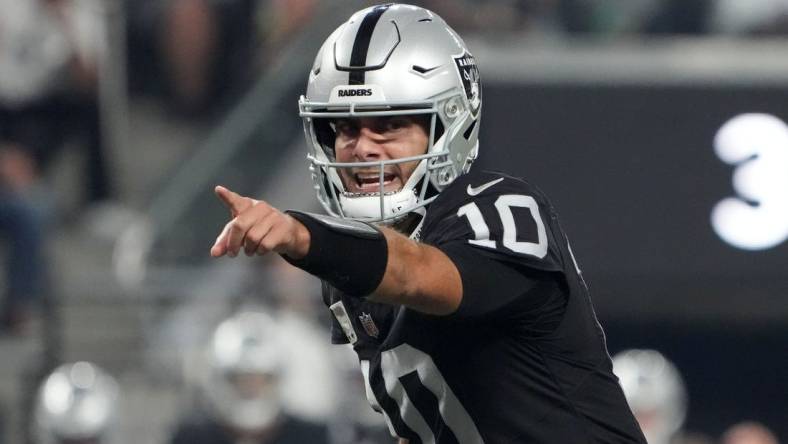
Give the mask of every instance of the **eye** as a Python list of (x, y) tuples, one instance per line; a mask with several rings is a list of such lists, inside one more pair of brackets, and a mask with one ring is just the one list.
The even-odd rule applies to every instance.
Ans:
[(408, 117), (402, 116), (395, 116), (386, 118), (381, 121), (381, 132), (394, 132), (400, 130), (409, 126), (412, 124), (412, 120)]
[(332, 122), (333, 128), (338, 136), (347, 137), (355, 137), (358, 133), (358, 126), (356, 122), (346, 119), (338, 119)]

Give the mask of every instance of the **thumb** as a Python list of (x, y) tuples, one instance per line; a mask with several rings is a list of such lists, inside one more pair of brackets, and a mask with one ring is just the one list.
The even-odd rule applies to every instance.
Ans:
[(217, 196), (230, 211), (233, 218), (253, 204), (253, 200), (242, 196), (222, 186), (216, 186), (214, 191)]

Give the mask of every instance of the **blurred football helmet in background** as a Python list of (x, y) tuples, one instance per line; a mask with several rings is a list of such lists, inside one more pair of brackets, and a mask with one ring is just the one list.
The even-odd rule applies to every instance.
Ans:
[(61, 365), (48, 376), (38, 391), (34, 409), (34, 432), (40, 444), (57, 444), (65, 442), (81, 442), (102, 443), (117, 419), (119, 389), (115, 379), (96, 365), (88, 362), (75, 362)]
[(263, 430), (273, 423), (281, 413), (280, 379), (283, 365), (284, 351), (279, 339), (275, 319), (263, 312), (244, 311), (222, 322), (214, 332), (208, 353), (209, 364), (208, 371), (203, 380), (203, 390), (214, 412), (224, 424), (245, 431)]
[[(437, 15), (423, 8), (398, 4), (386, 4), (358, 11), (328, 37), (320, 49), (310, 72), (306, 94), (299, 99), (299, 106), (309, 148), (310, 169), (319, 201), (330, 215), (367, 221), (392, 223), (429, 203), (458, 176), (468, 171), (478, 152), (478, 137), (482, 98), (481, 84), (475, 60), (460, 37)], [(424, 155), (368, 162), (340, 163), (335, 159), (332, 119), (424, 114), (429, 117), (429, 144)], [(336, 170), (351, 167), (375, 168), (380, 172), (380, 193), (350, 193)], [(384, 167), (418, 160), (419, 164), (400, 190), (384, 192)]]
[(684, 383), (678, 369), (658, 351), (650, 350), (631, 349), (620, 352), (613, 357), (614, 372), (618, 377), (627, 400), (649, 444), (667, 444), (680, 429), (685, 419), (687, 410), (687, 395)]

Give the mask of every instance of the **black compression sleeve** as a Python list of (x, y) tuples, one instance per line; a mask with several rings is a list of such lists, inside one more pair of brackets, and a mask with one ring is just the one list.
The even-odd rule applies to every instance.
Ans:
[(289, 210), (286, 212), (303, 224), (310, 232), (310, 245), (308, 253), (304, 258), (296, 260), (285, 255), (281, 256), (290, 263), (328, 282), (337, 289), (350, 296), (361, 297), (369, 295), (378, 287), (384, 275), (388, 259), (388, 246), (384, 235), (375, 227), (366, 223), (303, 212)]

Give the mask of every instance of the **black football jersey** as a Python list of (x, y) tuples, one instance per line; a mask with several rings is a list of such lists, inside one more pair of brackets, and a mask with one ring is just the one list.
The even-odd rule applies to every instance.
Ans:
[(379, 304), (347, 296), (324, 284), (324, 299), (334, 315), (332, 341), (352, 344), (360, 359), (370, 403), (384, 414), (391, 433), (415, 443), (462, 444), (491, 443), (646, 443), (613, 372), (603, 332), (597, 320), (586, 287), (553, 208), (541, 191), (524, 181), (497, 173), (473, 172), (458, 178), (431, 203), (418, 234), (422, 242), (439, 248), (456, 264), (462, 279), (463, 295), (459, 310), (448, 316), (429, 315), (401, 306)]

